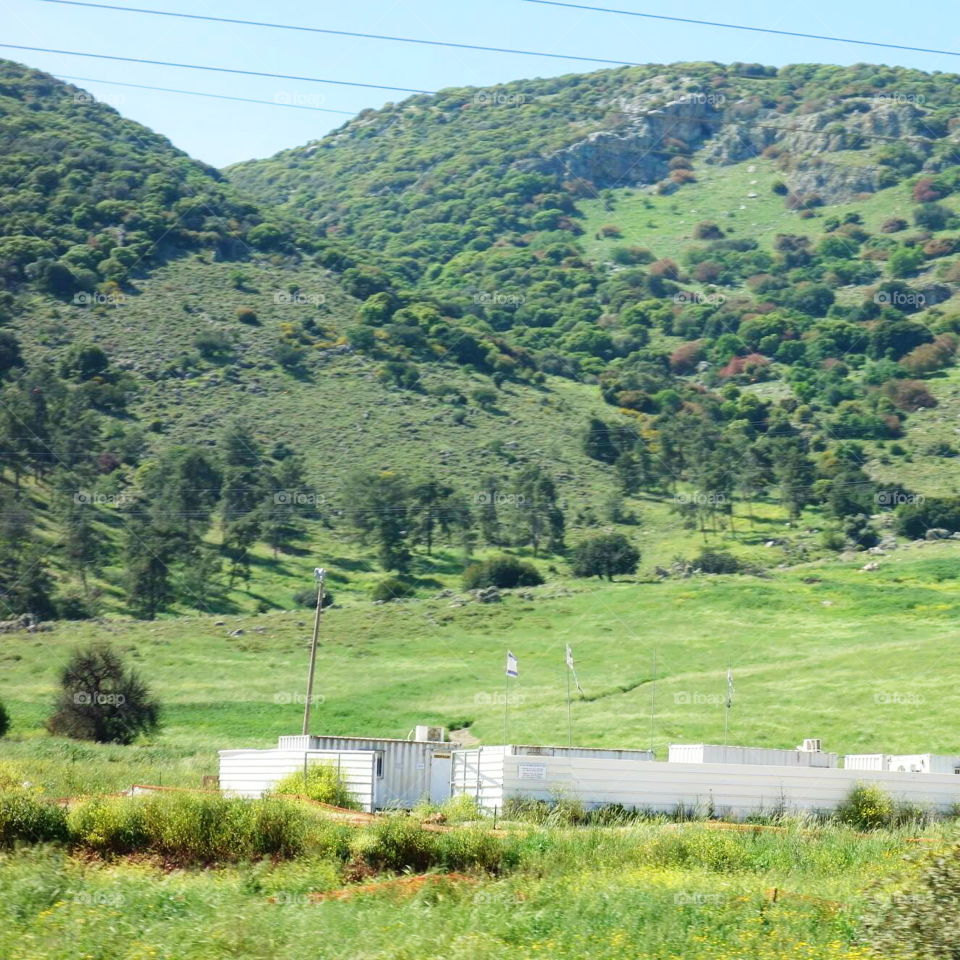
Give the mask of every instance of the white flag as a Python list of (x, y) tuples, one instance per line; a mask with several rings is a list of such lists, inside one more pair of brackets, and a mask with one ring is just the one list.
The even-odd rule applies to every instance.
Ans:
[(734, 692), (734, 683), (732, 669), (728, 667), (727, 678), (727, 690), (726, 705), (727, 709), (731, 708), (733, 704)]
[(567, 643), (566, 648), (566, 664), (572, 673), (577, 692), (582, 696), (583, 692), (576, 674), (573, 655), (571, 646)]
[(516, 657), (508, 649), (507, 653), (506, 668), (506, 675), (510, 677), (518, 677), (518, 662)]

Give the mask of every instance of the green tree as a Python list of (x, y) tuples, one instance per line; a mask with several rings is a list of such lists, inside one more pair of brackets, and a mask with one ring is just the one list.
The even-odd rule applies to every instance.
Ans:
[(449, 538), (451, 532), (457, 529), (463, 530), (472, 526), (472, 517), (468, 508), (454, 487), (433, 478), (429, 478), (412, 486), (409, 492), (409, 516), (411, 537), (414, 543), (424, 543), (427, 555), (431, 555), (435, 537), (440, 533)]
[(55, 734), (103, 743), (130, 744), (138, 735), (155, 733), (160, 723), (160, 707), (147, 686), (134, 670), (127, 668), (119, 654), (108, 645), (96, 645), (73, 653), (61, 672), (59, 684), (60, 688), (54, 711), (48, 722), (49, 730)]
[(532, 546), (534, 557), (538, 556), (541, 545), (546, 541), (549, 551), (558, 552), (564, 549), (565, 517), (559, 506), (554, 482), (540, 465), (530, 465), (521, 472), (517, 484), (518, 494), (515, 509), (519, 543)]
[(614, 575), (634, 574), (640, 559), (640, 553), (623, 534), (610, 533), (591, 536), (583, 540), (575, 546), (573, 554), (573, 571), (575, 576), (584, 577), (605, 577), (612, 582)]
[(127, 605), (133, 615), (141, 619), (152, 620), (174, 600), (171, 566), (183, 545), (183, 536), (169, 527), (153, 525), (144, 513), (137, 511), (131, 513), (127, 521), (124, 562), (126, 573), (126, 595)]
[(410, 553), (408, 542), (410, 519), (410, 492), (407, 484), (393, 472), (355, 473), (348, 481), (346, 491), (348, 519), (364, 540), (373, 541), (378, 550), (379, 561), (384, 570), (393, 570), (403, 574), (409, 569)]

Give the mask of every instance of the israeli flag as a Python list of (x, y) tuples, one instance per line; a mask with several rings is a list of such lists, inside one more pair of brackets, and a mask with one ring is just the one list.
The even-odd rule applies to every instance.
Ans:
[(514, 678), (518, 677), (518, 662), (516, 657), (509, 651), (507, 652), (506, 669), (506, 675)]

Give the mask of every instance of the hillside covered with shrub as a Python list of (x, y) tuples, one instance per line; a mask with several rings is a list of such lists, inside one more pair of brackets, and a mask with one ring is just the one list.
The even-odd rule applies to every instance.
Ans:
[(323, 140), (219, 172), (186, 157), (163, 138), (51, 77), (5, 61), (0, 86), (0, 169), (6, 209), (0, 227), (5, 522), (10, 526), (0, 563), (7, 614), (50, 616), (267, 609), (304, 600), (297, 556), (330, 556), (339, 595), (391, 600), (469, 582), (487, 590), (516, 553), (535, 565), (529, 578), (761, 570), (774, 557), (784, 563), (960, 531), (950, 417), (960, 405), (954, 361), (960, 334), (957, 127), (950, 99), (956, 78), (892, 68), (689, 64), (629, 68), (421, 96), (360, 115)]

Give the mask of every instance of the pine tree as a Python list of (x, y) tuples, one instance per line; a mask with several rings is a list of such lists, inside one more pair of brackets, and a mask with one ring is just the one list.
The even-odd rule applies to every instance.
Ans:
[(407, 539), (409, 531), (410, 512), (409, 491), (403, 480), (390, 471), (375, 473), (362, 473), (353, 475), (347, 483), (348, 519), (364, 539), (373, 541), (377, 545), (379, 561), (384, 570), (394, 570), (401, 573), (408, 571), (410, 560), (410, 552)]
[(558, 552), (564, 549), (565, 518), (558, 504), (554, 482), (539, 465), (531, 465), (522, 470), (517, 484), (519, 492), (516, 513), (519, 542), (532, 546), (534, 556), (538, 556), (541, 545), (545, 540), (551, 552)]

